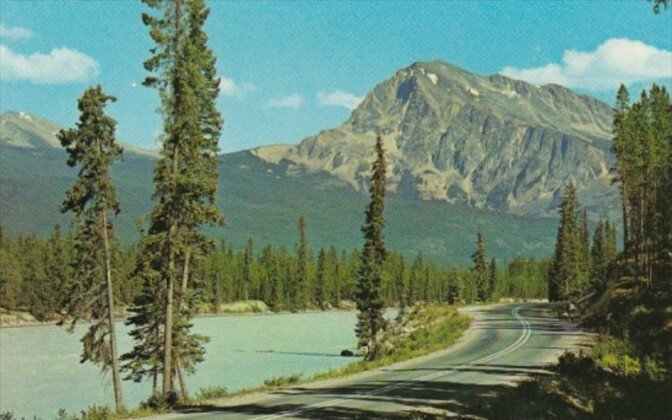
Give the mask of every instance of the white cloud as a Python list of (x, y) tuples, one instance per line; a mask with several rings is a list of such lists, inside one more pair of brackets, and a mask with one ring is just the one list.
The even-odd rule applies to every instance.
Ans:
[(317, 95), (317, 101), (320, 106), (334, 106), (343, 107), (352, 110), (356, 108), (363, 99), (364, 98), (353, 94), (339, 90), (333, 90), (335, 91), (328, 92), (320, 91)]
[(0, 24), (0, 38), (8, 40), (23, 40), (31, 38), (35, 35), (30, 29), (19, 27), (11, 27)]
[(269, 108), (282, 108), (297, 109), (304, 105), (306, 99), (301, 95), (296, 93), (287, 96), (270, 100), (265, 104)]
[(220, 77), (220, 93), (224, 96), (228, 96), (237, 98), (242, 99), (255, 89), (255, 87), (252, 83), (242, 82), (244, 83), (239, 83), (234, 80), (230, 78), (224, 77)]
[(513, 78), (525, 80), (536, 85), (554, 83), (573, 88), (581, 88), (589, 90), (612, 90), (622, 83), (628, 85), (660, 79), (672, 78), (672, 51), (657, 48), (639, 41), (622, 38), (613, 38), (607, 40), (598, 46), (595, 51), (589, 52), (570, 50), (564, 52), (561, 63), (550, 63), (541, 67), (522, 69), (511, 67), (504, 67), (499, 73)]
[(39, 84), (86, 82), (98, 75), (101, 68), (96, 60), (76, 50), (65, 47), (52, 49), (50, 53), (46, 54), (37, 52), (27, 55), (16, 53), (6, 46), (0, 44), (0, 80), (24, 80)]

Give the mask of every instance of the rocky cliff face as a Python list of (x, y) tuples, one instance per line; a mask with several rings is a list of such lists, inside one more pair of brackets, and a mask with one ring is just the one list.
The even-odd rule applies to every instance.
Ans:
[(365, 190), (373, 151), (374, 137), (378, 129), (383, 135), (390, 164), (390, 188), (400, 193), (413, 194), (422, 199), (446, 201), (519, 214), (541, 215), (554, 214), (563, 187), (571, 178), (579, 187), (582, 201), (593, 215), (607, 215), (615, 207), (616, 189), (610, 185), (609, 169), (611, 165), (610, 143), (611, 109), (604, 103), (557, 85), (536, 86), (499, 75), (483, 77), (442, 62), (415, 63), (399, 71), (368, 94), (343, 125), (305, 139), (298, 146), (266, 147), (253, 150), (257, 156), (269, 162), (288, 161), (295, 165), (332, 174), (359, 190)]

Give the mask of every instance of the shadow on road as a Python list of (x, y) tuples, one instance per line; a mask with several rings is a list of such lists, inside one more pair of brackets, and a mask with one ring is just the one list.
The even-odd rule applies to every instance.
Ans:
[[(472, 418), (504, 419), (528, 418), (530, 406), (525, 408), (525, 404), (541, 404), (522, 401), (518, 394), (515, 404), (508, 405), (502, 412), (501, 398), (513, 393), (513, 387), (504, 385), (467, 384), (433, 381), (398, 382), (394, 381), (377, 382), (373, 381), (354, 385), (315, 389), (307, 388), (292, 388), (291, 393), (299, 392), (309, 401), (322, 401), (328, 397), (333, 404), (312, 406), (308, 403), (288, 404), (279, 399), (277, 404), (248, 404), (231, 407), (203, 406), (185, 408), (186, 412), (195, 411), (209, 415), (258, 416), (288, 413), (290, 418), (316, 419), (399, 419)], [(558, 418), (559, 413), (571, 413), (568, 404), (558, 400), (544, 402), (546, 405), (542, 412), (548, 413), (548, 417), (534, 417), (537, 418)], [(527, 366), (516, 369), (506, 365), (507, 370), (499, 369), (508, 374), (532, 375)], [(291, 394), (287, 391), (276, 391), (276, 395)], [(481, 370), (476, 366), (468, 369)], [(499, 398), (498, 405), (493, 403)], [(367, 408), (359, 408), (366, 404)]]
[[(585, 414), (578, 412), (565, 401), (557, 397), (543, 397), (538, 393), (526, 394), (529, 387), (523, 386), (517, 389), (503, 382), (511, 383), (506, 379), (545, 377), (549, 375), (548, 366), (524, 363), (519, 365), (471, 363), (398, 369), (392, 369), (396, 372), (427, 371), (419, 380), (383, 379), (380, 375), (359, 381), (331, 387), (297, 387), (271, 392), (277, 397), (228, 407), (202, 405), (184, 408), (184, 412), (214, 417), (225, 415), (233, 418), (284, 415), (288, 418), (317, 419), (402, 419), (465, 418), (509, 419), (580, 418)], [(481, 318), (472, 325), (474, 329), (490, 330), (490, 333), (481, 334), (479, 340), (462, 347), (461, 351), (472, 356), (472, 361), (486, 355), (499, 336), (497, 330), (522, 330), (527, 328), (521, 321), (509, 318), (496, 318), (496, 314), (510, 315), (512, 308), (508, 306), (495, 308), (487, 311), (487, 318)], [(584, 335), (565, 322), (541, 317), (542, 312), (528, 306), (521, 312), (536, 334), (545, 335)], [(451, 382), (450, 377), (434, 376), (432, 372), (448, 371), (469, 372), (458, 381)]]

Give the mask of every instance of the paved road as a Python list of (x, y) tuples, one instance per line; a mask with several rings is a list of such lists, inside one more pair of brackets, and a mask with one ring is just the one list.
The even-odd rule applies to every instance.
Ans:
[(278, 391), (246, 395), (201, 408), (197, 411), (162, 416), (162, 419), (206, 419), (210, 418), (267, 420), (274, 419), (391, 419), (412, 417), (410, 413), (478, 415), (474, 401), (492, 398), (516, 381), (533, 374), (543, 373), (544, 366), (557, 360), (557, 356), (566, 350), (585, 344), (587, 336), (564, 321), (550, 317), (547, 305), (530, 303), (466, 307), (461, 311), (474, 317), (473, 324), (456, 344), (449, 349), (423, 357), (384, 368), (347, 377), (318, 382)]

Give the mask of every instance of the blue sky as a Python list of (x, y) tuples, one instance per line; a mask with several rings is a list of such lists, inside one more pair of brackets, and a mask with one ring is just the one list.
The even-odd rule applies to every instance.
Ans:
[[(219, 74), (225, 78), (219, 104), (226, 125), (220, 144), (223, 151), (234, 151), (271, 143), (296, 143), (304, 137), (343, 123), (358, 99), (399, 69), (417, 61), (441, 59), (482, 75), (502, 72), (537, 83), (558, 82), (611, 103), (615, 88), (612, 81), (621, 80), (638, 90), (656, 80), (670, 86), (672, 73), (672, 25), (669, 12), (655, 16), (644, 0), (603, 2), (582, 0), (575, 1), (331, 2), (211, 2), (212, 13), (206, 27), (217, 58)], [(118, 138), (144, 147), (157, 147), (155, 139), (161, 128), (156, 92), (139, 85), (145, 74), (141, 65), (151, 44), (139, 14), (146, 8), (138, 1), (11, 1), (0, 1), (0, 112), (19, 110), (36, 114), (68, 126), (77, 119), (76, 100), (87, 85), (98, 83), (119, 100), (108, 109), (118, 121)]]

